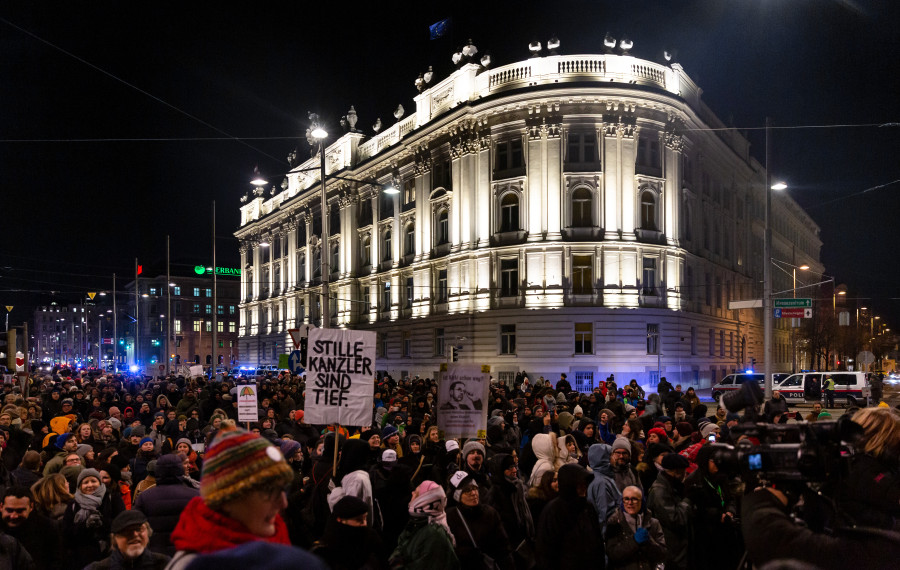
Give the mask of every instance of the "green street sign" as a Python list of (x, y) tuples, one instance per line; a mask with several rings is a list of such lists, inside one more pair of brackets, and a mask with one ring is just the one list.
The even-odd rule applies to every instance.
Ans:
[(812, 298), (784, 298), (782, 299), (774, 299), (774, 308), (812, 308)]

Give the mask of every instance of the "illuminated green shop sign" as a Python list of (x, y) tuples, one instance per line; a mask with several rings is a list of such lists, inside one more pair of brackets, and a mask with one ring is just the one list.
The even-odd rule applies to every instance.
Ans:
[[(231, 276), (241, 276), (241, 270), (237, 268), (216, 267), (215, 270), (216, 275)], [(199, 275), (212, 274), (212, 267), (198, 266), (194, 268), (195, 273)]]

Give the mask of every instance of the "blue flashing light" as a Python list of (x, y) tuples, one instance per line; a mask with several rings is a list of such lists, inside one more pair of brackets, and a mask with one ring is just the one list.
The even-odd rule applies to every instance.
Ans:
[(750, 374), (754, 373), (753, 369), (751, 368), (747, 368), (749, 369), (746, 369), (745, 373)]
[(129, 369), (130, 371), (134, 373), (138, 372), (139, 368), (139, 366), (135, 365), (131, 365)]

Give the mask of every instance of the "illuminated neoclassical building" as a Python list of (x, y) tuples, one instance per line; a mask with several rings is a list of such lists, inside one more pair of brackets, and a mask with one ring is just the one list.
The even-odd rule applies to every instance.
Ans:
[[(458, 346), (457, 360), (491, 365), (494, 377), (509, 380), (519, 371), (556, 380), (561, 372), (585, 387), (609, 376), (653, 386), (660, 372), (674, 382), (699, 386), (763, 359), (761, 309), (728, 310), (728, 300), (760, 298), (763, 267), (765, 173), (740, 133), (726, 127), (700, 99), (701, 90), (677, 63), (660, 64), (621, 54), (536, 57), (492, 70), (464, 61), (452, 75), (420, 90), (414, 111), (371, 137), (356, 129), (352, 107), (341, 135), (333, 136), (325, 150), (329, 237), (330, 322), (333, 326), (372, 330), (379, 334), (378, 368), (394, 375), (433, 375)], [(239, 349), (243, 364), (272, 363), (291, 346), (287, 328), (321, 323), (321, 186), (318, 155), (295, 165), (279, 189), (255, 192), (241, 205), (242, 294)], [(787, 195), (773, 197), (773, 257), (820, 269), (818, 227)], [(787, 369), (791, 359), (789, 328), (775, 325), (775, 370)], [(774, 270), (774, 292), (790, 289), (790, 275)], [(401, 194), (385, 195), (379, 186), (394, 182)]]

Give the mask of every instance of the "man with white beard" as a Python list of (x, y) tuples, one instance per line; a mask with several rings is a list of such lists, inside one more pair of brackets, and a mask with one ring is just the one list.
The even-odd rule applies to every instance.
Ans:
[(152, 552), (147, 548), (152, 531), (146, 517), (142, 512), (135, 510), (126, 510), (119, 514), (113, 521), (111, 527), (111, 536), (112, 552), (110, 556), (87, 566), (85, 570), (108, 570), (131, 569), (164, 570), (171, 557)]

